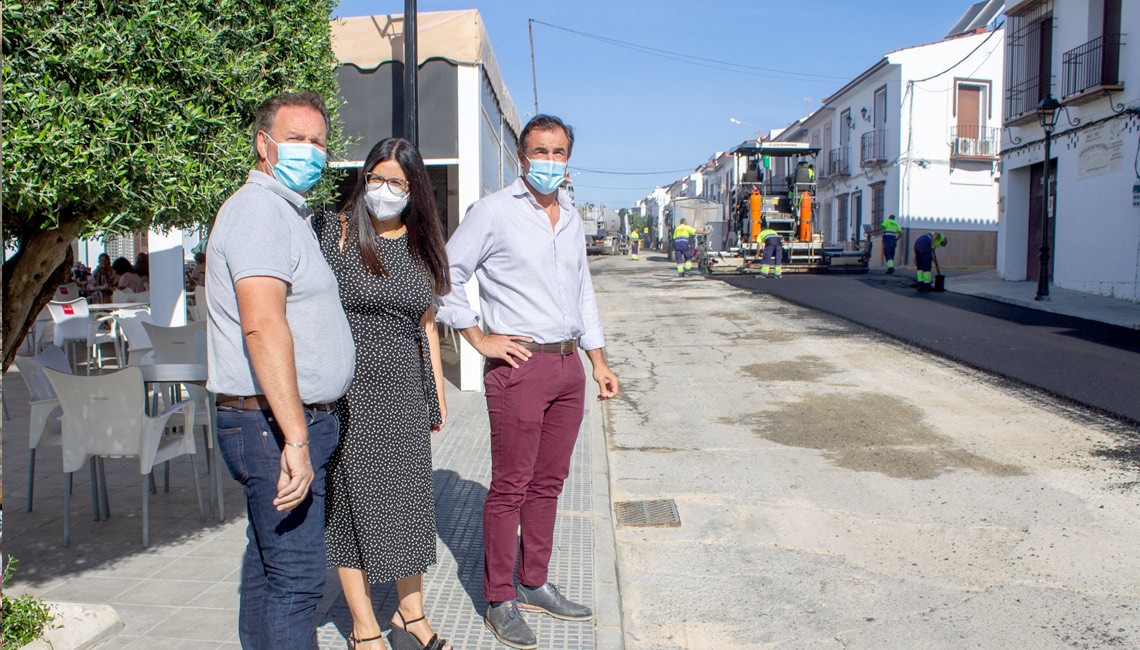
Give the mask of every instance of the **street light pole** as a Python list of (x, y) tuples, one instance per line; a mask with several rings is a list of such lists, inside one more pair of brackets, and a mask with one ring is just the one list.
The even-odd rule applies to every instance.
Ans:
[(1051, 177), (1051, 137), (1056, 125), (1060, 103), (1050, 95), (1040, 102), (1037, 109), (1040, 122), (1044, 132), (1044, 195), (1041, 232), (1042, 241), (1039, 255), (1040, 267), (1038, 277), (1038, 285), (1035, 300), (1040, 301), (1050, 301), (1049, 272), (1050, 249), (1051, 201), (1051, 192), (1052, 188)]

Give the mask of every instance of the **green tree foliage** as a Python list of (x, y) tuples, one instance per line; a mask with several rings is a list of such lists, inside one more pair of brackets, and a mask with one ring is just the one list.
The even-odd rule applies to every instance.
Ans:
[[(67, 247), (75, 237), (208, 223), (226, 197), (240, 185), (254, 162), (249, 128), (255, 108), (268, 96), (284, 90), (312, 89), (325, 96), (334, 112), (336, 86), (328, 20), (336, 0), (39, 0), (5, 4), (3, 32), (3, 103), (4, 241), (18, 245), (21, 253), (4, 265), (5, 369), (13, 347), (9, 332), (14, 326), (21, 334), (42, 303), (22, 297), (19, 287), (31, 283), (41, 299), (67, 261)], [(328, 195), (332, 177), (315, 191), (314, 200)], [(342, 142), (336, 128), (329, 142)]]

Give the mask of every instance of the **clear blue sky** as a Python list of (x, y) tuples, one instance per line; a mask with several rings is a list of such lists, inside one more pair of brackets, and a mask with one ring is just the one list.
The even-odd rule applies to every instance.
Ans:
[[(577, 138), (570, 167), (615, 171), (691, 170), (718, 151), (726, 150), (754, 135), (756, 129), (729, 123), (732, 117), (765, 130), (782, 127), (818, 107), (821, 99), (876, 62), (885, 52), (941, 39), (972, 0), (849, 0), (785, 1), (576, 0), (559, 2), (506, 0), (418, 0), (419, 12), (476, 8), (481, 12), (508, 88), (524, 123), (533, 110), (528, 18), (622, 42), (704, 58), (837, 79), (794, 76), (780, 80), (759, 71), (725, 71), (656, 56), (538, 24), (533, 27), (540, 111), (559, 115), (575, 128)], [(575, 177), (576, 201), (603, 204), (613, 208), (628, 207), (658, 186), (671, 182), (686, 173), (674, 171), (655, 175), (623, 175), (583, 172)], [(342, 0), (334, 16), (403, 13), (404, 0)]]

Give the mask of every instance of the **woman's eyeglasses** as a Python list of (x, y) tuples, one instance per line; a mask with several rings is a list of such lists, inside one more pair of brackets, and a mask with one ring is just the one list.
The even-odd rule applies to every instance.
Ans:
[(396, 193), (405, 194), (409, 191), (410, 187), (409, 182), (403, 179), (395, 178), (386, 178), (374, 173), (366, 173), (365, 178), (369, 190), (374, 190), (378, 189), (383, 185), (387, 184), (389, 188)]

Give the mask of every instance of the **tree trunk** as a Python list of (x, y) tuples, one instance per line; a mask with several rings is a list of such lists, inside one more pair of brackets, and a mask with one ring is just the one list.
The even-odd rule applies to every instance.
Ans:
[(36, 231), (23, 238), (20, 243), (20, 250), (3, 265), (3, 304), (2, 309), (3, 371), (7, 371), (25, 337), (40, 311), (51, 299), (58, 285), (65, 279), (72, 260), (70, 245), (77, 237), (82, 222), (79, 218), (61, 222), (60, 228), (48, 231)]

